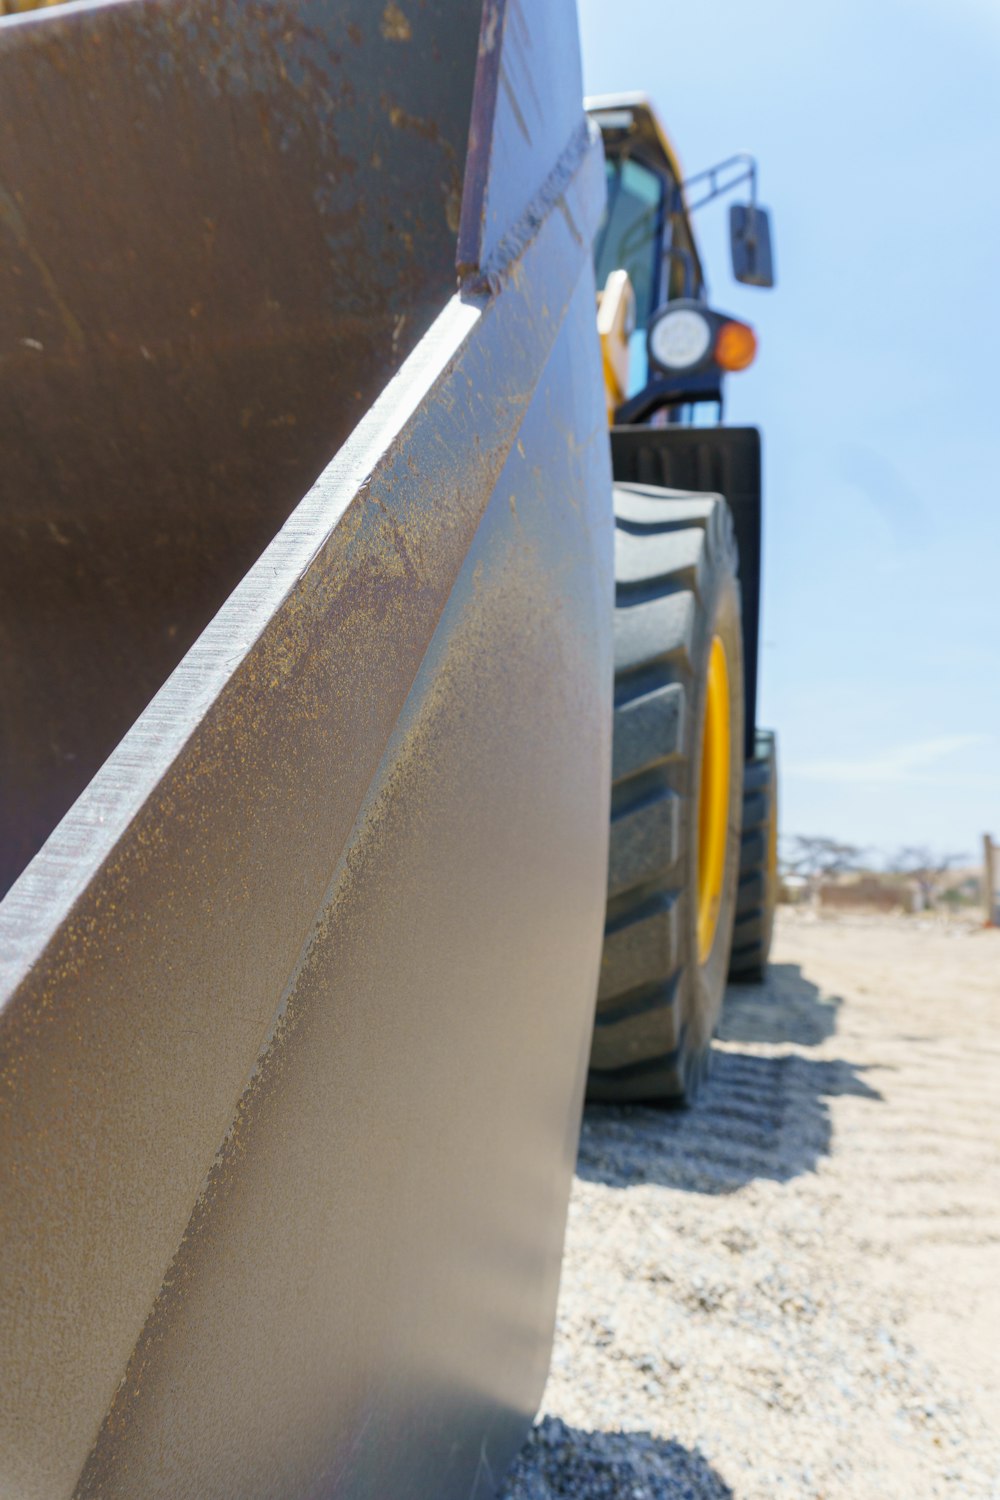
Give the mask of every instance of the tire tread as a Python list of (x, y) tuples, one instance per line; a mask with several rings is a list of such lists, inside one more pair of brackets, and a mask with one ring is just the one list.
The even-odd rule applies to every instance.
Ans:
[(632, 485), (614, 487), (616, 537), (615, 697), (612, 804), (607, 917), (588, 1088), (590, 1098), (618, 1100), (681, 1097), (692, 1092), (708, 1064), (704, 1049), (693, 1054), (686, 1044), (680, 1006), (681, 926), (683, 891), (682, 812), (695, 631), (709, 567), (735, 566), (736, 549), (730, 512), (718, 497)]

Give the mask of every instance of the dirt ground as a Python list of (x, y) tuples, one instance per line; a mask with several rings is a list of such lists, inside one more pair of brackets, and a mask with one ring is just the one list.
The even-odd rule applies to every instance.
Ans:
[(665, 1500), (669, 1497), (845, 1497), (1000, 1496), (1000, 934), (960, 920), (849, 916), (823, 918), (783, 911), (767, 986), (731, 988), (712, 1079), (695, 1109), (683, 1112), (591, 1107), (586, 1113), (571, 1211), (556, 1344), (541, 1420), (507, 1484), (509, 1500), (572, 1496)]

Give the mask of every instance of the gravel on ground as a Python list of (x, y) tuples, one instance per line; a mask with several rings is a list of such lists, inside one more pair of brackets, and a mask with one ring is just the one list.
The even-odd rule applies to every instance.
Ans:
[(1000, 1497), (1000, 934), (967, 921), (912, 917), (816, 916), (783, 911), (767, 985), (730, 987), (710, 1084), (691, 1111), (591, 1106), (585, 1115), (570, 1215), (553, 1362), (539, 1421), (507, 1480), (503, 1500), (651, 1500), (795, 1497)]

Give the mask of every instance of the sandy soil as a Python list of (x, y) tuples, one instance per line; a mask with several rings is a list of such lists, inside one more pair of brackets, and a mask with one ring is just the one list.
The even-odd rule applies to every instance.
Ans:
[(926, 918), (813, 917), (783, 912), (767, 986), (730, 989), (712, 1081), (694, 1110), (683, 1112), (591, 1107), (586, 1114), (571, 1212), (556, 1345), (541, 1421), (507, 1484), (508, 1500), (577, 1496), (654, 1500), (677, 1496), (738, 1497), (1000, 1496), (1000, 932)]

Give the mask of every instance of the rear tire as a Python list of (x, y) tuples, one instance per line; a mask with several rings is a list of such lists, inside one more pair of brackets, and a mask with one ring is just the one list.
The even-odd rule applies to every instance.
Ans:
[[(616, 532), (615, 693), (611, 842), (605, 937), (587, 1096), (602, 1101), (691, 1100), (708, 1068), (711, 1039), (720, 1011), (728, 967), (738, 870), (743, 766), (743, 667), (736, 543), (730, 512), (722, 498), (640, 486), (616, 486), (614, 499)], [(721, 874), (706, 935), (702, 897), (702, 943), (699, 947), (699, 831), (703, 741), (710, 665), (715, 640), (721, 641), (727, 670), (728, 786), (719, 844)]]
[(776, 737), (772, 731), (757, 731), (754, 757), (746, 765), (744, 777), (743, 814), (739, 877), (729, 976), (733, 981), (745, 983), (760, 982), (764, 979), (772, 940), (778, 890), (777, 847), (778, 825), (778, 787)]

